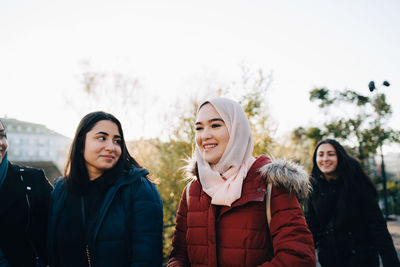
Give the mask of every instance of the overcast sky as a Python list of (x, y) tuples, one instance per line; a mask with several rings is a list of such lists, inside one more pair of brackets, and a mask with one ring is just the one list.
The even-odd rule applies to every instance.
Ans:
[(368, 94), (368, 81), (373, 80), (380, 85), (385, 79), (392, 83), (390, 87), (381, 88), (388, 96), (394, 112), (391, 124), (392, 128), (400, 129), (400, 0), (339, 0), (335, 1), (319, 0), (286, 1), (252, 0), (221, 0), (215, 1), (165, 0), (161, 1), (149, 0), (93, 0), (43, 1), (14, 0), (0, 2), (0, 115), (43, 124), (71, 138), (79, 121), (87, 111), (79, 108), (82, 102), (80, 75), (84, 71), (80, 62), (87, 59), (94, 69), (112, 73), (116, 72), (139, 79), (141, 89), (136, 101), (129, 106), (134, 118), (123, 125), (129, 138), (158, 136), (166, 114), (174, 116), (170, 108), (178, 98), (189, 96), (192, 91), (202, 89), (204, 81), (229, 82), (240, 77), (239, 65), (243, 63), (253, 70), (261, 68), (267, 73), (272, 72), (273, 81), (266, 97), (271, 114), (278, 126), (278, 134), (282, 134), (300, 125), (309, 126), (316, 123), (319, 111), (308, 99), (308, 92), (315, 87), (325, 87), (338, 90), (349, 89)]

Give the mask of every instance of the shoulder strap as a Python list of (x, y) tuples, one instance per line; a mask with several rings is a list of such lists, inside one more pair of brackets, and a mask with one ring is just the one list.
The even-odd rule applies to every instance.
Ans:
[(270, 227), (271, 215), (271, 211), (270, 207), (271, 203), (271, 195), (272, 187), (271, 183), (268, 183), (266, 193), (266, 212), (268, 227)]
[(189, 205), (189, 192), (190, 186), (193, 181), (192, 179), (187, 185), (186, 188), (186, 197), (187, 205)]

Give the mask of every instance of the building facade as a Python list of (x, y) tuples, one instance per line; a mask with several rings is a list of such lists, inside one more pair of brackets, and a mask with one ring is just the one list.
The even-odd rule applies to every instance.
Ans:
[(53, 162), (58, 167), (60, 171), (63, 169), (68, 152), (69, 146), (71, 142), (69, 138), (49, 129), (44, 125), (27, 122), (9, 118), (0, 118), (5, 125), (8, 137), (8, 142), (9, 146), (8, 153), (8, 160), (15, 162)]

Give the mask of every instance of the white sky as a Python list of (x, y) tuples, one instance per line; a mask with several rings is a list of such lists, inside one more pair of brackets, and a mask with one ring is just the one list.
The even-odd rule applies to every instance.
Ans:
[[(13, 0), (0, 2), (0, 115), (43, 124), (71, 138), (79, 121), (86, 112), (79, 108), (81, 100), (79, 75), (82, 71), (81, 60), (89, 60), (94, 68), (112, 72), (120, 72), (138, 78), (142, 89), (136, 102), (130, 107), (136, 115), (129, 123), (122, 122), (128, 139), (140, 136), (153, 137), (158, 135), (166, 115), (174, 116), (170, 108), (179, 97), (189, 95), (191, 90), (202, 89), (200, 79), (209, 76), (229, 82), (240, 77), (239, 64), (243, 62), (254, 70), (261, 68), (266, 72), (273, 71), (273, 82), (266, 98), (280, 134), (302, 125), (309, 126), (316, 123), (319, 111), (316, 104), (308, 102), (309, 91), (316, 87), (326, 87), (330, 89), (353, 89), (368, 95), (368, 82), (373, 79), (378, 85), (387, 79), (392, 85), (384, 88), (394, 112), (390, 125), (396, 129), (400, 129), (400, 15), (400, 2), (396, 0), (304, 0), (300, 1), (240, 0), (195, 1), (187, 0), (86, 0), (44, 1)], [(72, 105), (65, 99), (72, 95), (77, 102)]]

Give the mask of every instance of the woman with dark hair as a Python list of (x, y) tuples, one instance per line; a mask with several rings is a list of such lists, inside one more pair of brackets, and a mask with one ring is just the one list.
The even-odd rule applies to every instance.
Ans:
[(154, 185), (147, 177), (148, 171), (142, 168), (128, 152), (125, 142), (121, 124), (113, 115), (100, 111), (87, 114), (81, 121), (77, 129), (71, 147), (65, 170), (64, 176), (56, 182), (51, 200), (49, 230), (49, 251), (50, 265), (59, 267), (71, 266), (161, 266), (162, 258), (162, 204), (158, 193)]
[(48, 209), (52, 187), (41, 170), (16, 165), (7, 160), (8, 146), (6, 130), (3, 123), (0, 120), (0, 267), (16, 266), (19, 267), (44, 266), (47, 262), (46, 256), (46, 244)]
[(196, 130), (196, 146), (193, 158), (193, 165), (189, 165), (194, 179), (186, 187), (181, 199), (178, 210), (172, 250), (168, 266), (173, 267), (200, 266), (217, 267), (241, 267), (268, 266), (281, 267), (285, 266), (308, 267), (315, 266), (315, 251), (311, 233), (308, 228), (295, 193), (304, 197), (308, 194), (309, 186), (308, 176), (301, 167), (286, 161), (273, 161), (263, 154), (256, 158), (252, 156), (253, 148), (253, 141), (250, 124), (244, 111), (238, 103), (229, 99), (218, 97), (203, 103), (198, 110), (196, 122), (193, 126)]
[(337, 141), (330, 139), (326, 139), (319, 142), (316, 147), (313, 156), (312, 180), (313, 190), (308, 202), (306, 216), (309, 227), (313, 234), (315, 244), (318, 251), (318, 258), (322, 267), (352, 266), (375, 267), (379, 266), (379, 254), (385, 267), (392, 267), (400, 265), (391, 237), (388, 231), (387, 226), (377, 202), (377, 192), (373, 184), (362, 168), (360, 163), (349, 155)]

